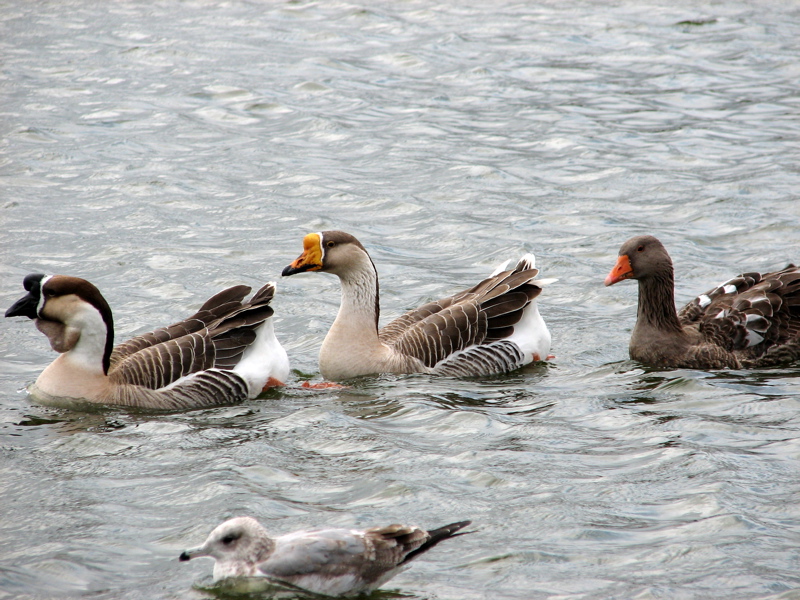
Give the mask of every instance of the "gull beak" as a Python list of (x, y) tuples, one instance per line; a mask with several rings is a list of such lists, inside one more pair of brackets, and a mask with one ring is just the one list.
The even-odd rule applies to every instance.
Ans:
[(186, 550), (179, 555), (179, 561), (183, 562), (188, 561), (193, 558), (201, 556), (206, 556), (205, 548), (201, 546), (202, 547), (198, 547)]

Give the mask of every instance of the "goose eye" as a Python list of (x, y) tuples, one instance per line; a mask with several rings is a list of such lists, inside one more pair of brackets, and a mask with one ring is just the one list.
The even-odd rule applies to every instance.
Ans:
[(331, 248), (335, 246), (335, 242), (333, 241), (329, 241), (327, 242), (326, 243), (326, 247)]
[(236, 537), (232, 535), (228, 535), (224, 537), (221, 540), (223, 544), (228, 545), (232, 543), (236, 538)]
[(644, 250), (644, 246), (640, 246), (637, 248), (637, 252), (643, 252)]

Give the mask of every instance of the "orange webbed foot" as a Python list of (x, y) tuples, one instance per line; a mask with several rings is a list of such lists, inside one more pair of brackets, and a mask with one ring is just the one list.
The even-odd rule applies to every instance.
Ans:
[(262, 389), (262, 393), (265, 392), (274, 387), (281, 387), (285, 386), (285, 383), (270, 376)]

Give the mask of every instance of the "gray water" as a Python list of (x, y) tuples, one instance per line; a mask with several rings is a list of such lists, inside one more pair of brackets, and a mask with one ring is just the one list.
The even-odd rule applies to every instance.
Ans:
[[(22, 318), (0, 325), (0, 598), (209, 598), (211, 561), (177, 562), (177, 556), (225, 518), (249, 513), (276, 533), (326, 524), (351, 527), (407, 521), (430, 527), (470, 517), (477, 532), (440, 545), (375, 596), (426, 599), (800, 599), (800, 368), (733, 373), (645, 369), (627, 359), (627, 343), (635, 319), (636, 285), (602, 286), (622, 241), (643, 231), (660, 236), (675, 260), (679, 304), (742, 270), (774, 270), (800, 257), (800, 5), (788, 2), (484, 2), (247, 2), (36, 2), (13, 0), (0, 3), (0, 186), (0, 298), (4, 309), (22, 295), (21, 278), (30, 271), (84, 276), (99, 286), (115, 311), (118, 341), (184, 317), (223, 286), (279, 279), (275, 325), (295, 368), (288, 387), (242, 405), (164, 415), (105, 410), (89, 413), (36, 406), (23, 390), (54, 357), (44, 337)], [(471, 286), (507, 258), (534, 251), (543, 275), (560, 279), (539, 298), (554, 338), (552, 363), (493, 378), (457, 381), (405, 375), (364, 378), (345, 390), (308, 391), (300, 383), (320, 380), (315, 355), (337, 309), (339, 288), (333, 276), (310, 274), (280, 280), (280, 270), (300, 253), (305, 233), (334, 228), (352, 232), (369, 250), (380, 272), (384, 321), (418, 304)]]

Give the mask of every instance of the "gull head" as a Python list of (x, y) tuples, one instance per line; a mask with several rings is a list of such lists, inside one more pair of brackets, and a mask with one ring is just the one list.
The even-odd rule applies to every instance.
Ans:
[(274, 542), (265, 529), (252, 517), (238, 517), (229, 520), (216, 527), (201, 546), (184, 551), (179, 558), (180, 562), (199, 557), (209, 557), (215, 559), (214, 580), (232, 576), (252, 576), (257, 574), (257, 565), (268, 557), (274, 548)]

